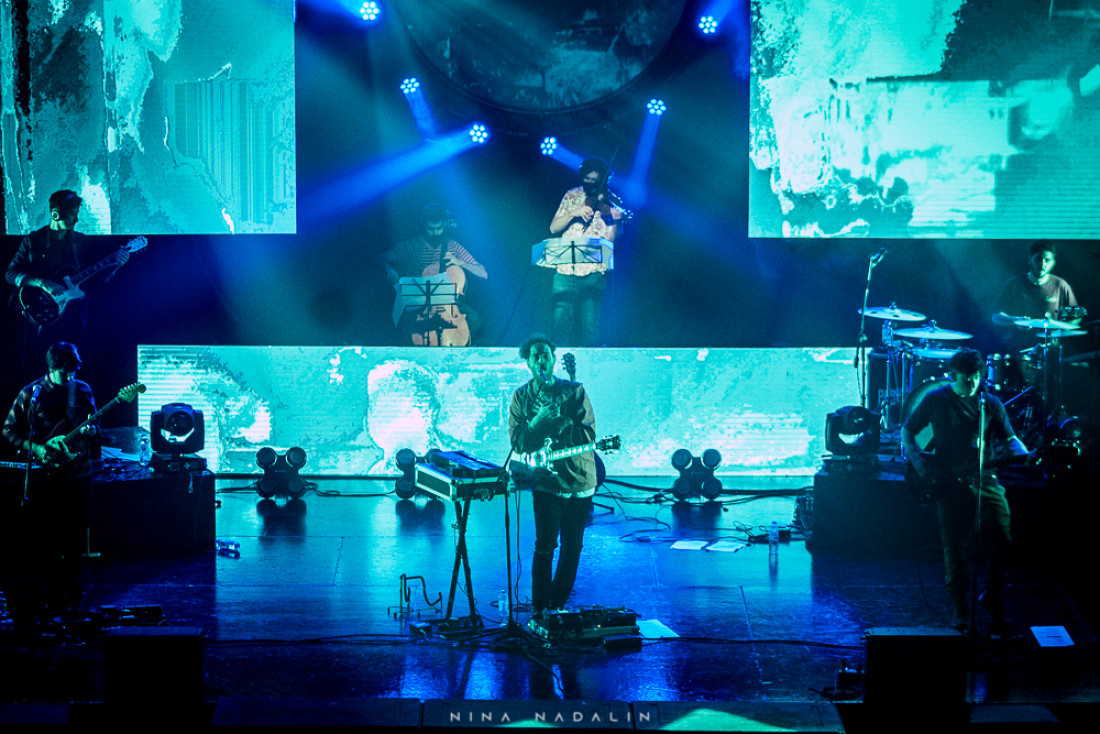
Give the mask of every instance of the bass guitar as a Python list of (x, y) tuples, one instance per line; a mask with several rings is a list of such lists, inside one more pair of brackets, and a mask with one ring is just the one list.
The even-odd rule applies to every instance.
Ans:
[[(957, 491), (972, 489), (978, 472), (978, 463), (976, 459), (949, 463), (937, 458), (934, 453), (921, 452), (921, 456), (925, 459), (930, 470), (928, 477), (922, 478), (911, 462), (907, 462), (905, 481), (910, 493), (918, 503), (924, 505), (931, 504)], [(1039, 462), (1036, 452), (1021, 456), (1008, 456), (985, 462), (985, 469), (993, 470), (1013, 465), (1035, 464)]]
[(31, 323), (40, 327), (52, 324), (60, 318), (68, 304), (86, 296), (79, 286), (93, 276), (116, 264), (119, 254), (124, 251), (133, 254), (146, 248), (148, 244), (147, 238), (142, 235), (133, 239), (117, 251), (92, 266), (75, 273), (70, 272), (73, 268), (64, 268), (52, 279), (65, 286), (65, 290), (58, 294), (52, 294), (46, 290), (37, 286), (21, 286), (18, 292), (18, 304), (23, 315)]
[(124, 402), (132, 402), (138, 394), (146, 392), (146, 386), (141, 383), (135, 383), (122, 389), (114, 398), (67, 433), (61, 434), (56, 433), (65, 422), (58, 424), (47, 438), (44, 444), (46, 459), (43, 463), (51, 468), (61, 466), (76, 458), (78, 454), (69, 449), (69, 442), (78, 436), (83, 429), (95, 422), (110, 410)]

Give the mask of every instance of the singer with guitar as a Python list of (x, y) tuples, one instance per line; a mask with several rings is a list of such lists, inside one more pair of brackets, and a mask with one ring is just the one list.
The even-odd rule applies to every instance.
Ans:
[[(531, 571), (531, 599), (535, 614), (562, 608), (571, 596), (578, 568), (584, 533), (596, 488), (596, 465), (593, 450), (553, 461), (550, 467), (531, 478), (536, 538)], [(520, 347), (520, 354), (531, 374), (531, 379), (513, 393), (510, 404), (508, 429), (512, 450), (521, 455), (541, 450), (550, 438), (553, 448), (559, 449), (593, 443), (596, 434), (594, 412), (584, 387), (579, 383), (553, 377), (556, 346), (545, 336), (534, 336)], [(553, 564), (554, 552), (561, 538), (556, 570)]]
[[(4, 517), (12, 532), (4, 535), (11, 552), (3, 561), (13, 564), (14, 583), (8, 594), (17, 624), (50, 617), (79, 603), (79, 568), (86, 545), (87, 513), (91, 487), (91, 452), (98, 444), (99, 428), (94, 424), (81, 426), (96, 410), (91, 387), (74, 376), (82, 364), (76, 347), (69, 342), (57, 342), (46, 353), (47, 373), (22, 389), (10, 409), (2, 429), (4, 438), (40, 469), (29, 471), (26, 491), (13, 517)], [(11, 498), (5, 498), (5, 506), (12, 506)]]
[[(980, 599), (992, 618), (992, 634), (1003, 635), (1006, 631), (1003, 591), (1007, 576), (1011, 537), (1009, 505), (994, 468), (994, 441), (1011, 456), (1023, 461), (1029, 457), (1028, 449), (1015, 434), (1001, 400), (982, 389), (983, 356), (974, 349), (960, 349), (948, 361), (952, 382), (927, 394), (908, 417), (901, 430), (901, 439), (914, 474), (909, 481), (919, 484), (918, 494), (935, 499), (945, 563), (945, 586), (953, 607), (952, 626), (960, 630), (972, 627), (975, 611), (971, 597), (976, 596), (977, 578), (972, 588), (972, 554), (984, 549), (987, 566), (985, 590)], [(931, 425), (932, 436), (923, 454), (916, 437)], [(974, 537), (976, 524), (980, 526), (980, 536)]]

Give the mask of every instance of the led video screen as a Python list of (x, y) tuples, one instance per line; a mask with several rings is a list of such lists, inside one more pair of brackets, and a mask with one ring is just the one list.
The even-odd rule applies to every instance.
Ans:
[[(139, 397), (140, 423), (148, 429), (150, 413), (169, 403), (183, 402), (203, 412), (206, 437), (202, 454), (216, 473), (257, 473), (256, 452), (266, 445), (282, 451), (298, 445), (308, 453), (304, 473), (326, 476), (391, 475), (397, 472), (394, 458), (399, 449), (463, 451), (502, 466), (508, 454), (507, 422), (510, 394), (531, 377), (515, 348), (428, 349), (424, 348), (185, 346), (143, 345), (138, 347), (138, 375), (149, 391)], [(577, 379), (584, 383), (593, 403), (598, 437), (620, 435), (622, 450), (603, 456), (609, 475), (636, 476), (676, 474), (669, 461), (673, 452), (684, 447), (697, 456), (712, 447), (723, 455), (718, 475), (809, 475), (816, 471), (824, 446), (825, 416), (843, 405), (858, 404), (858, 388), (852, 362), (854, 349), (575, 349)]]
[(48, 213), (48, 196), (55, 190), (72, 189), (84, 198), (79, 229), (89, 234), (183, 234), (294, 233), (296, 226), (294, 43), (294, 0), (181, 0), (53, 2), (6, 0), (0, 3), (0, 100), (3, 108), (1, 136), (6, 233), (18, 235), (42, 226)]
[(1095, 23), (1100, 7), (1094, 0), (842, 0), (753, 0), (750, 105), (750, 236), (804, 238), (856, 237), (1093, 239), (1100, 236), (1100, 206), (1090, 194), (1100, 182), (1100, 35)]

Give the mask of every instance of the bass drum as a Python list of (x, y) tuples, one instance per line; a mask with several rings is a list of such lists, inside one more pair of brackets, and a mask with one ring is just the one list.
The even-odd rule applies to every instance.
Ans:
[[(927, 380), (921, 383), (907, 395), (902, 408), (902, 425), (904, 425), (909, 416), (928, 393), (940, 388), (951, 384), (952, 380), (945, 378)], [(931, 426), (927, 426), (914, 437), (918, 446), (922, 451), (926, 449), (931, 437)]]

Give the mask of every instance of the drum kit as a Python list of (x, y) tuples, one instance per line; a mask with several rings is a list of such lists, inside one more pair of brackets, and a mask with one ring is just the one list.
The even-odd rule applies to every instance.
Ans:
[[(1059, 309), (1054, 319), (1017, 319), (1014, 324), (1035, 337), (1035, 345), (1018, 353), (1000, 353), (987, 355), (983, 378), (986, 388), (1005, 404), (1017, 433), (1036, 444), (1043, 442), (1048, 424), (1066, 418), (1062, 400), (1062, 339), (1088, 334), (1075, 326), (1085, 315), (1084, 308)], [(910, 413), (927, 393), (948, 383), (951, 378), (947, 364), (962, 342), (974, 338), (970, 333), (942, 328), (923, 314), (899, 308), (893, 303), (887, 307), (859, 308), (861, 315), (882, 321), (882, 352), (874, 355), (886, 363), (886, 384), (880, 392), (878, 412), (882, 415), (883, 428), (889, 431), (900, 428)]]

